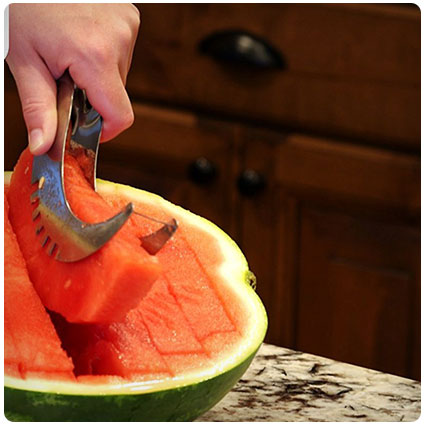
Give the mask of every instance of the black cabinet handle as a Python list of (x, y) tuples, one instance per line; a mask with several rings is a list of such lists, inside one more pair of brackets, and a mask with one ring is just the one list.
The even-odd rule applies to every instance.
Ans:
[(250, 197), (258, 194), (266, 188), (266, 182), (263, 176), (256, 171), (251, 169), (247, 169), (241, 173), (237, 180), (237, 187), (239, 191), (243, 196)]
[(205, 185), (210, 183), (214, 180), (217, 175), (217, 169), (215, 165), (211, 161), (204, 157), (200, 157), (191, 163), (188, 168), (188, 175), (191, 181), (197, 184), (201, 185)]
[(268, 69), (280, 69), (285, 67), (285, 61), (281, 54), (269, 43), (261, 38), (247, 32), (241, 31), (222, 31), (211, 34), (201, 41), (199, 48), (200, 52), (209, 56), (219, 61), (242, 65), (247, 65), (252, 67)]

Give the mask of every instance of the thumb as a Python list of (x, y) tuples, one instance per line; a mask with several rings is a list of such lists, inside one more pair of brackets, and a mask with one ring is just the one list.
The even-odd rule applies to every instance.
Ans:
[(36, 56), (32, 61), (26, 61), (15, 67), (12, 64), (11, 69), (14, 76), (17, 86), (21, 102), (23, 114), (28, 133), (29, 148), (32, 154), (37, 155), (45, 153), (52, 145), (55, 137), (57, 125), (57, 114), (56, 83), (50, 72), (40, 57)]

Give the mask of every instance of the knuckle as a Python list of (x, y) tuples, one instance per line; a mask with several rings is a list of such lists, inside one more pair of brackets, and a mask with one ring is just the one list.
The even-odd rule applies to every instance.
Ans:
[(131, 5), (133, 10), (133, 14), (132, 12), (130, 16), (131, 23), (136, 30), (137, 31), (140, 25), (141, 21), (141, 15), (140, 11), (135, 5)]
[(109, 63), (111, 59), (111, 51), (109, 47), (104, 45), (103, 41), (97, 41), (99, 42), (94, 42), (91, 47), (87, 53), (90, 61), (98, 64), (103, 66)]
[(110, 44), (102, 32), (96, 31), (95, 30), (91, 31), (87, 30), (86, 33), (85, 39), (83, 44), (79, 43), (75, 46), (76, 56), (78, 56), (80, 62), (104, 65), (110, 61), (111, 57), (111, 48)]
[(42, 99), (34, 97), (29, 97), (22, 99), (21, 104), (22, 102), (22, 110), (25, 117), (30, 118), (35, 116), (41, 113), (48, 108), (48, 105), (46, 101)]
[(120, 44), (125, 48), (127, 49), (132, 43), (134, 38), (134, 34), (131, 28), (127, 26), (126, 26), (121, 29), (120, 30), (118, 34), (118, 39), (120, 40)]
[(111, 62), (112, 56), (110, 50), (105, 47), (103, 48), (99, 47), (95, 50), (94, 55), (94, 57), (97, 63), (103, 66), (105, 66)]
[(137, 14), (135, 15), (134, 22), (134, 28), (136, 33), (138, 32), (141, 22), (141, 15), (138, 9), (136, 7)]
[(136, 8), (136, 13), (133, 13), (128, 16), (125, 20), (125, 26), (127, 29), (129, 38), (131, 42), (136, 39), (139, 30), (140, 24), (140, 16), (139, 12)]

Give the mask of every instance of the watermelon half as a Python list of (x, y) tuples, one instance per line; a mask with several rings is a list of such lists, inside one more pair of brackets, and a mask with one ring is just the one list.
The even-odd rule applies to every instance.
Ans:
[[(126, 186), (98, 180), (97, 191), (112, 208), (120, 208), (132, 201), (136, 210), (160, 219), (177, 218), (179, 230), (156, 256), (162, 268), (161, 274), (137, 307), (131, 310), (123, 321), (111, 323), (71, 323), (56, 313), (44, 314), (44, 326), (48, 327), (53, 344), (59, 337), (62, 345), (55, 356), (43, 357), (52, 359), (48, 370), (43, 370), (43, 361), (34, 367), (12, 342), (19, 338), (21, 346), (43, 346), (37, 339), (35, 326), (30, 323), (22, 330), (11, 320), (11, 325), (5, 328), (5, 398), (5, 415), (9, 420), (22, 421), (191, 421), (213, 406), (232, 388), (248, 367), (264, 338), (267, 327), (266, 311), (251, 285), (255, 280), (241, 251), (227, 235), (212, 223), (153, 194)], [(5, 298), (9, 316), (19, 315), (25, 305), (19, 305), (21, 297)], [(152, 231), (153, 222), (139, 216), (133, 216), (134, 224), (138, 226), (143, 235)], [(5, 273), (16, 275), (19, 268), (22, 272), (23, 280), (27, 279), (24, 262), (17, 261), (11, 271), (5, 266)], [(10, 181), (11, 173), (5, 173), (6, 190)], [(69, 360), (73, 365), (73, 372), (69, 373)], [(5, 241), (5, 254), (11, 245)], [(39, 338), (47, 338), (43, 333)]]

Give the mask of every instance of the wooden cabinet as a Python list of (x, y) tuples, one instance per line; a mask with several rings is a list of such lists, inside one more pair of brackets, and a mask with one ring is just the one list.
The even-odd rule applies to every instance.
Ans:
[(402, 375), (419, 377), (419, 364), (414, 352), (419, 348), (420, 338), (418, 324), (420, 289), (420, 241), (418, 228), (397, 222), (384, 222), (312, 207), (303, 207), (300, 212), (299, 269), (297, 293), (298, 307), (296, 314), (296, 346), (301, 350), (320, 354)]
[(258, 291), (267, 306), (270, 319), (268, 341), (275, 343), (369, 367), (416, 378), (420, 377), (420, 300), (420, 229), (419, 225), (420, 161), (416, 155), (393, 153), (382, 149), (355, 145), (339, 140), (327, 140), (296, 134), (280, 135), (247, 129), (240, 133), (243, 141), (241, 168), (254, 170), (261, 174), (266, 182), (264, 191), (253, 197), (238, 198), (238, 214), (241, 218), (237, 238), (258, 280)]
[[(418, 379), (420, 375), (420, 127), (419, 111), (420, 17), (417, 7), (364, 5), (154, 5), (141, 5), (142, 26), (128, 83), (136, 118), (134, 126), (112, 142), (101, 146), (97, 173), (100, 177), (147, 189), (212, 220), (230, 234), (242, 249), (258, 281), (257, 291), (264, 302), (269, 316), (268, 342)], [(229, 30), (258, 36), (278, 50), (286, 65), (278, 69), (262, 69), (224, 61), (200, 52), (199, 45), (207, 36)], [(5, 93), (5, 133), (6, 137), (5, 164), (10, 168), (26, 139), (13, 84), (7, 83)]]
[[(359, 138), (370, 143), (383, 143), (397, 146), (419, 148), (420, 126), (420, 13), (418, 8), (377, 5), (248, 4), (160, 5), (147, 4), (138, 6), (142, 17), (142, 27), (128, 84), (134, 96), (248, 119), (292, 129)], [(261, 40), (261, 55), (270, 45), (281, 58), (284, 66), (277, 68), (272, 64), (255, 67), (254, 42), (251, 36)], [(229, 31), (237, 32), (241, 38), (226, 41), (225, 45), (218, 40), (214, 50), (200, 51), (203, 41)]]

